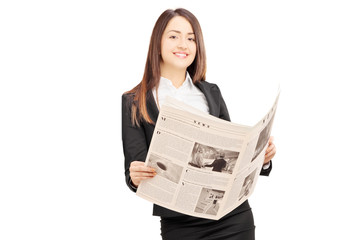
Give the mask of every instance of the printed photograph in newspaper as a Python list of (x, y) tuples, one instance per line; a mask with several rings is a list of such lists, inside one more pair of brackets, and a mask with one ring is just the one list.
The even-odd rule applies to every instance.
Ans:
[[(257, 144), (255, 150), (252, 160), (253, 161), (255, 160), (260, 153), (264, 148), (268, 142), (270, 137), (272, 125), (274, 118), (275, 114), (274, 112), (271, 119), (265, 128), (260, 132)], [(265, 120), (266, 119), (262, 120), (265, 121)], [(269, 115), (268, 116), (269, 118)]]
[(222, 201), (225, 193), (225, 191), (218, 190), (204, 187), (201, 192), (196, 206), (195, 212), (200, 213), (212, 215), (216, 215), (217, 214), (220, 207), (221, 199)]
[(183, 167), (180, 166), (167, 159), (154, 154), (150, 154), (148, 165), (156, 170), (157, 176), (158, 177), (162, 177), (167, 179), (177, 184), (178, 184), (180, 179), (183, 168)]
[(239, 201), (243, 200), (241, 199), (248, 196), (251, 190), (252, 186), (254, 182), (255, 176), (255, 172), (256, 174), (257, 169), (256, 169), (250, 173), (245, 179), (243, 184), (238, 198), (238, 202)]
[(213, 147), (205, 145), (195, 142), (191, 157), (191, 161), (189, 163), (190, 166), (203, 169), (203, 170), (210, 171), (232, 174), (237, 160), (239, 156), (239, 152), (231, 151)]

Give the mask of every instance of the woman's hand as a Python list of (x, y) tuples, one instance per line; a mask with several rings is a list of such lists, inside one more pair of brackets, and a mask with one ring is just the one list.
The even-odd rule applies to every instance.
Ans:
[(140, 161), (134, 161), (130, 163), (130, 168), (129, 168), (131, 180), (135, 187), (139, 187), (138, 186), (142, 180), (153, 178), (156, 174), (156, 173), (155, 169), (148, 167), (146, 167), (144, 162)]
[(265, 164), (269, 163), (271, 159), (275, 156), (276, 152), (276, 148), (273, 142), (274, 138), (272, 135), (269, 140), (268, 146), (266, 150), (264, 164)]

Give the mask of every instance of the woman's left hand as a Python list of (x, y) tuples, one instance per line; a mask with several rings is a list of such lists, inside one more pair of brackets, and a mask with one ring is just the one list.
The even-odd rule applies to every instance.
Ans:
[(273, 142), (274, 138), (272, 135), (269, 140), (268, 146), (265, 153), (265, 157), (264, 164), (265, 164), (269, 163), (271, 159), (275, 156), (276, 152), (276, 148)]

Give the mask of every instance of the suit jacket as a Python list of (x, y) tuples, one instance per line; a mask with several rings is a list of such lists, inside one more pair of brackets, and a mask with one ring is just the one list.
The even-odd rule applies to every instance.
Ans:
[[(133, 94), (123, 94), (122, 99), (122, 132), (123, 148), (125, 159), (125, 174), (126, 182), (130, 189), (135, 192), (137, 190), (132, 186), (129, 171), (129, 167), (132, 161), (145, 161), (152, 137), (155, 125), (142, 121), (140, 123), (139, 127), (131, 125), (131, 106), (133, 102)], [(195, 84), (204, 94), (208, 103), (210, 114), (225, 120), (230, 121), (230, 117), (225, 103), (218, 86), (205, 81), (202, 81)], [(150, 117), (154, 123), (156, 123), (159, 112), (151, 90), (147, 94), (147, 110)], [(179, 216), (183, 214), (155, 205), (154, 204), (153, 215), (165, 217), (170, 217)], [(250, 209), (248, 202), (246, 201), (232, 212), (244, 211)], [(268, 176), (271, 170), (272, 164), (268, 169), (262, 170), (260, 174)]]

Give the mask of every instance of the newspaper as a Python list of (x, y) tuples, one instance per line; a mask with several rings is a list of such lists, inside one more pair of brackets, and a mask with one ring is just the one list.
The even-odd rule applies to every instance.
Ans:
[(244, 202), (253, 192), (264, 161), (265, 153), (270, 135), (279, 96), (278, 94), (274, 103), (271, 108), (261, 120), (254, 127), (237, 124), (217, 118), (202, 112), (173, 98), (168, 98), (161, 108), (145, 163), (146, 165), (156, 169), (157, 175), (151, 179), (142, 181), (137, 190), (137, 195), (156, 204), (181, 213), (197, 217), (218, 220)]

